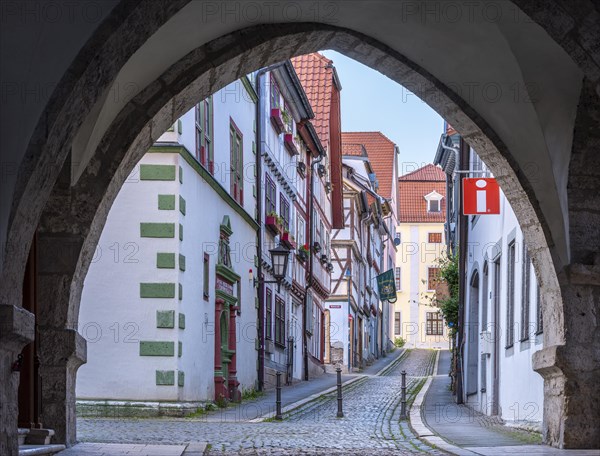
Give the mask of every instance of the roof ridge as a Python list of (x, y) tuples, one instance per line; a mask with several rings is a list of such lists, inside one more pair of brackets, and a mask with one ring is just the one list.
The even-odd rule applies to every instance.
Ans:
[[(434, 164), (430, 163), (409, 173), (399, 177), (398, 180), (400, 181), (411, 180), (407, 179), (414, 175), (418, 173), (422, 172), (426, 169), (430, 169), (433, 168), (437, 174), (439, 172), (443, 174), (443, 170)], [(441, 175), (440, 174), (439, 178), (433, 179), (427, 178), (417, 179), (412, 180), (414, 181), (433, 182), (446, 181), (445, 176)]]
[(369, 131), (346, 131), (342, 132), (342, 135), (347, 134), (377, 134), (379, 135), (390, 143), (395, 145), (395, 142), (393, 141), (382, 132), (380, 131), (376, 131), (373, 130)]

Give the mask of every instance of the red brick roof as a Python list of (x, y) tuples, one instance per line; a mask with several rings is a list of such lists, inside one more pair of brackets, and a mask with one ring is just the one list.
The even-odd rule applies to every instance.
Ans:
[(380, 132), (342, 132), (342, 144), (362, 144), (365, 148), (371, 165), (374, 171), (379, 184), (379, 188), (377, 193), (386, 198), (392, 198), (393, 182), (393, 172), (396, 165), (395, 160), (395, 144), (388, 138)]
[(334, 76), (333, 62), (317, 52), (292, 58), (291, 61), (312, 107), (315, 117), (312, 122), (324, 148), (327, 149), (330, 138), (330, 116), (332, 97), (332, 91)]
[[(399, 221), (406, 223), (421, 223), (425, 222), (434, 223), (441, 223), (445, 222), (446, 201), (446, 182), (445, 175), (441, 169), (434, 165), (430, 164), (424, 167), (399, 178), (399, 200), (398, 205)], [(440, 212), (428, 212), (425, 196), (429, 194), (435, 191), (443, 196)]]

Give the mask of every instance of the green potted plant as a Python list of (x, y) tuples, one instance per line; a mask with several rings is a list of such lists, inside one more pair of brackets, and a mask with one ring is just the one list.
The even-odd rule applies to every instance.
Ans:
[(297, 255), (300, 260), (300, 261), (304, 262), (308, 259), (310, 254), (310, 250), (308, 244), (304, 244), (298, 248)]

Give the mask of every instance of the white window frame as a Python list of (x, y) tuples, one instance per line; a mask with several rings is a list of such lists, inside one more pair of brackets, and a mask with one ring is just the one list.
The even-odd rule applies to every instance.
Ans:
[[(439, 193), (437, 191), (433, 190), (432, 192), (424, 196), (424, 197), (427, 202), (427, 212), (430, 213), (441, 213), (442, 211), (442, 205), (441, 203), (444, 197)], [(436, 201), (438, 205), (438, 210), (436, 211), (432, 211), (431, 208), (431, 203), (432, 201)]]

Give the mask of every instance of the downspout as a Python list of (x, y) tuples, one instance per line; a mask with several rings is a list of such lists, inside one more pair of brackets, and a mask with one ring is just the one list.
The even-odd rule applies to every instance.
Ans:
[[(303, 306), (303, 348), (304, 380), (309, 381), (308, 356), (308, 349), (306, 321), (308, 316), (307, 313), (308, 294), (309, 290), (313, 285), (313, 260), (314, 254), (309, 254), (309, 270), (306, 285), (306, 291)], [(310, 181), (309, 183), (310, 193), (308, 214), (309, 216), (309, 246), (311, 250), (314, 243), (314, 182), (315, 166), (317, 165), (323, 160), (324, 154), (321, 153), (318, 158), (312, 161), (310, 165)]]
[[(457, 215), (459, 228), (459, 291), (458, 334), (457, 351), (458, 357), (456, 377), (457, 378), (456, 391), (457, 403), (461, 405), (464, 401), (463, 394), (463, 368), (464, 320), (465, 304), (466, 264), (467, 257), (466, 253), (467, 239), (467, 220), (466, 216), (462, 215), (459, 210)], [(468, 169), (469, 165), (469, 159), (468, 155), (469, 147), (461, 136), (460, 142), (459, 163), (459, 169), (462, 170)], [(462, 200), (462, 187), (461, 182), (463, 177), (460, 173), (458, 178), (459, 184), (459, 205)]]
[[(259, 70), (256, 75), (256, 92), (258, 100), (256, 104), (256, 145), (257, 151), (255, 161), (257, 180), (256, 184), (257, 206), (257, 222), (259, 226), (257, 233), (257, 254), (258, 258), (257, 271), (257, 277), (260, 281), (263, 277), (262, 268), (263, 221), (262, 182), (262, 150), (261, 146), (262, 142), (263, 114), (262, 103), (263, 99), (262, 92), (262, 80), (265, 73), (280, 66), (284, 65), (284, 63), (278, 63)], [(259, 302), (258, 315), (258, 328), (257, 328), (259, 343), (258, 372), (258, 391), (264, 391), (264, 371), (265, 349), (264, 318), (265, 314), (264, 291), (264, 284), (259, 281), (257, 293)]]
[[(448, 203), (446, 206), (446, 227), (447, 253), (455, 253), (456, 246), (455, 244), (453, 249), (450, 244), (451, 238), (450, 234), (451, 232), (451, 207)], [(460, 162), (460, 149), (458, 148), (445, 145), (447, 135), (444, 134), (440, 143), (441, 148), (455, 154), (455, 168), (463, 169)], [(454, 190), (449, 178), (447, 176), (446, 183), (446, 198), (452, 191), (453, 197), (455, 196)], [(459, 202), (453, 200), (453, 206), (456, 206)], [(460, 178), (460, 174), (456, 174), (458, 181)], [(460, 216), (457, 212), (457, 217), (461, 217)], [(452, 181), (456, 180), (453, 177)], [(454, 243), (457, 241), (454, 238)], [(457, 184), (454, 181), (453, 184)]]

